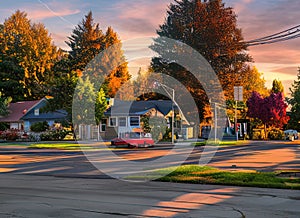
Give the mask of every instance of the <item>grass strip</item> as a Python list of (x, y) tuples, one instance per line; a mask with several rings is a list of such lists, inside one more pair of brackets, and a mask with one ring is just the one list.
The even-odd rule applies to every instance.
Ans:
[(203, 146), (207, 145), (220, 146), (232, 146), (241, 145), (245, 143), (245, 141), (218, 141), (216, 142), (211, 140), (207, 140), (205, 141), (195, 142), (191, 144), (194, 146)]
[(35, 143), (30, 145), (29, 144), (28, 148), (33, 149), (56, 149), (69, 150), (92, 149), (94, 148), (90, 146), (83, 146), (79, 144), (75, 143)]
[(190, 165), (183, 165), (185, 166), (167, 168), (163, 169), (156, 170), (145, 175), (135, 176), (130, 177), (129, 179), (148, 179), (155, 178), (156, 181), (169, 182), (183, 183), (204, 184), (230, 185), (235, 186), (246, 186), (253, 187), (270, 188), (293, 189), (300, 189), (300, 179), (291, 177), (287, 178), (278, 177), (278, 173), (274, 172), (266, 173), (267, 172), (245, 171), (228, 171), (222, 170), (215, 168), (206, 166)]

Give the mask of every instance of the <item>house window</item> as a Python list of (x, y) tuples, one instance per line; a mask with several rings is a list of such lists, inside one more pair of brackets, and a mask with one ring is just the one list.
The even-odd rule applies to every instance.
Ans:
[(139, 117), (130, 117), (130, 126), (139, 126), (140, 124), (140, 122)]
[(109, 120), (109, 126), (112, 127), (116, 127), (117, 125), (117, 118), (115, 117), (110, 117)]
[(39, 116), (39, 109), (35, 109), (34, 111), (34, 115), (37, 116)]
[(101, 121), (100, 128), (100, 132), (105, 132), (106, 131), (107, 119), (102, 119)]
[(119, 122), (118, 123), (120, 127), (126, 127), (127, 125), (126, 117), (119, 117), (118, 120)]

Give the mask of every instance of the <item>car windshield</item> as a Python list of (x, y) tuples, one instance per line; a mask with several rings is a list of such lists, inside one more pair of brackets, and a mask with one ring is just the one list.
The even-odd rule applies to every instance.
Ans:
[(140, 133), (137, 133), (134, 132), (130, 133), (130, 138), (140, 138)]
[(133, 132), (124, 132), (126, 133), (121, 133), (120, 136), (120, 138), (131, 138), (135, 139), (142, 138), (152, 138), (152, 137), (151, 133), (147, 133)]

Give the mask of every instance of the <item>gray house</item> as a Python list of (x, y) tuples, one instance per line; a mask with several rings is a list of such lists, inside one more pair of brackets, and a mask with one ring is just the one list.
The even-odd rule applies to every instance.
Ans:
[[(160, 100), (138, 101), (128, 101), (114, 100), (113, 104), (108, 109), (104, 114), (106, 118), (102, 120), (100, 127), (100, 133), (102, 138), (107, 139), (111, 139), (117, 137), (123, 133), (128, 132), (134, 132), (143, 131), (143, 125), (142, 117), (148, 116), (150, 119), (155, 117), (165, 121), (165, 123), (169, 128), (171, 127), (172, 105), (172, 101), (168, 100)], [(174, 128), (174, 132), (178, 135), (182, 135), (186, 138), (193, 138), (193, 127), (191, 127), (186, 119), (180, 113), (177, 106), (174, 105), (175, 117)]]

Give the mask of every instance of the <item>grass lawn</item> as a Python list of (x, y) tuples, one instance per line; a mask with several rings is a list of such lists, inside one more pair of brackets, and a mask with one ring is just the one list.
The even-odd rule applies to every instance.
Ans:
[(0, 146), (28, 146), (28, 142), (2, 142), (1, 141)]
[(300, 189), (300, 178), (286, 178), (278, 177), (278, 173), (265, 173), (253, 171), (226, 171), (206, 166), (190, 165), (185, 165), (177, 168), (175, 167), (156, 170), (146, 175), (140, 176), (132, 176), (127, 179), (146, 179), (157, 178), (156, 181), (171, 182), (184, 183), (207, 184), (229, 185), (240, 186), (249, 186), (254, 187), (273, 188), (296, 189)]
[(220, 141), (215, 143), (214, 141), (202, 141), (200, 142), (196, 142), (191, 144), (194, 146), (203, 146), (208, 145), (223, 146), (230, 146), (241, 145), (245, 143), (247, 141)]
[(56, 149), (69, 150), (92, 149), (94, 148), (90, 146), (83, 146), (74, 142), (60, 142), (58, 143), (33, 143), (28, 146), (28, 148), (35, 149)]

